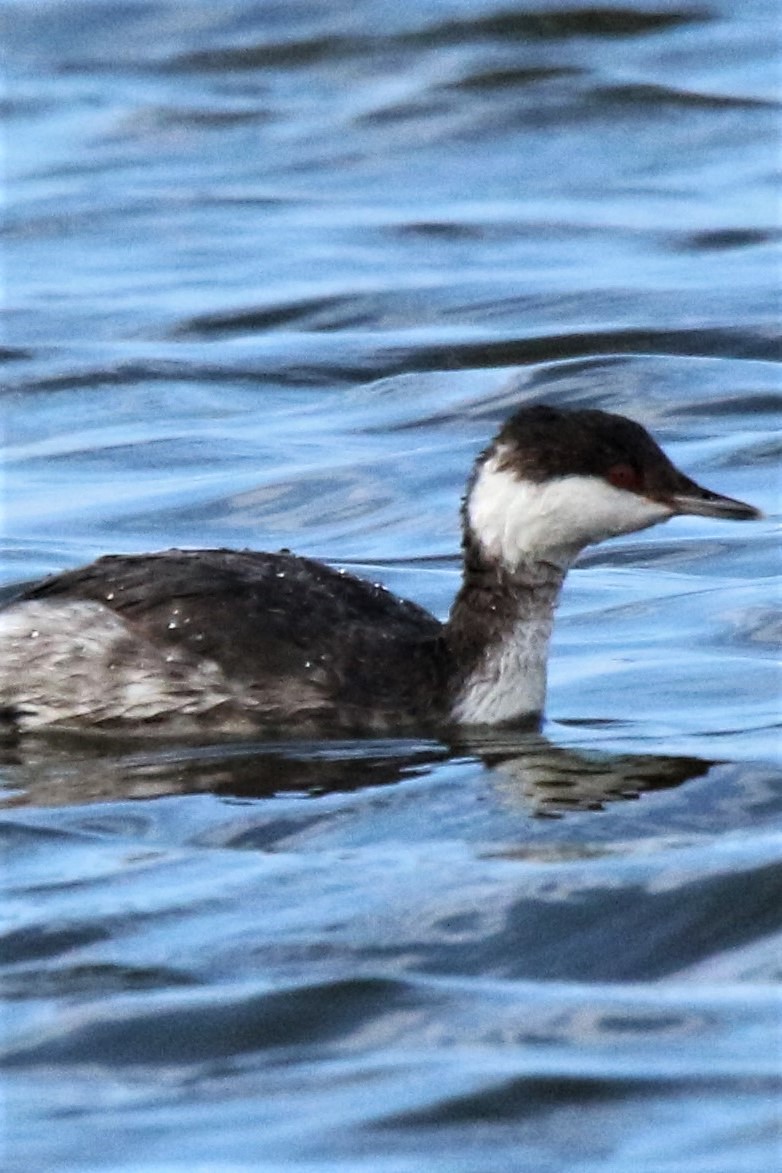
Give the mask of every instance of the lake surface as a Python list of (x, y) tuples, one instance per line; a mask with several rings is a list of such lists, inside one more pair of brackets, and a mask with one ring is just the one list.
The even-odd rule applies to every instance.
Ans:
[(470, 462), (514, 404), (539, 401), (617, 409), (647, 424), (691, 476), (765, 509), (754, 525), (686, 518), (588, 552), (570, 574), (556, 627), (544, 734), (451, 744), (413, 740), (190, 744), (36, 741), (5, 750), (0, 768), (4, 870), (2, 1090), (5, 1169), (147, 1173), (204, 1170), (321, 1173), (750, 1173), (782, 1165), (779, 1101), (782, 1066), (782, 773), (779, 754), (778, 409), (780, 400), (779, 9), (769, 0), (582, 4), (436, 0), (396, 5), (374, 0), (32, 2), (0, 4), (8, 46), (4, 378), (3, 589), (109, 552), (180, 545), (283, 546), (353, 568), (444, 615), (459, 581), (458, 505)]

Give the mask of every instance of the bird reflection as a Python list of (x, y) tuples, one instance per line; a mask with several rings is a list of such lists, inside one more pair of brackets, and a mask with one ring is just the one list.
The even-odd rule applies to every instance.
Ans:
[(637, 799), (645, 792), (675, 788), (708, 772), (716, 762), (690, 756), (618, 753), (567, 747), (555, 744), (539, 733), (518, 735), (497, 733), (480, 740), (470, 739), (462, 748), (476, 755), (492, 773), (495, 791), (508, 803), (539, 816), (558, 817), (570, 811), (602, 810), (608, 803)]
[(707, 773), (714, 762), (686, 756), (599, 752), (557, 745), (539, 733), (493, 732), (450, 743), (423, 739), (395, 740), (220, 742), (204, 745), (179, 745), (95, 736), (28, 738), (0, 749), (0, 800), (4, 806), (55, 806), (202, 793), (248, 800), (295, 794), (313, 796), (397, 784), (451, 760), (475, 760), (489, 771), (492, 785), (500, 801), (533, 816), (556, 817), (571, 811), (601, 810), (608, 803), (637, 798), (645, 792), (673, 788)]

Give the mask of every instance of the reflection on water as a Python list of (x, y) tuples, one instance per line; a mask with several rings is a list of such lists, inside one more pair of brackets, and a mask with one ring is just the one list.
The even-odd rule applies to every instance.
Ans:
[[(497, 774), (497, 790), (510, 802), (521, 805), (534, 814), (554, 816), (572, 810), (601, 810), (607, 802), (636, 799), (644, 792), (675, 787), (707, 773), (713, 764), (696, 758), (630, 754), (592, 754), (551, 744), (546, 738), (530, 736), (525, 743), (480, 747), (480, 759)], [(474, 753), (477, 747), (472, 742), (471, 747)]]
[(227, 743), (210, 745), (150, 747), (148, 742), (122, 742), (110, 737), (27, 738), (7, 747), (2, 755), (11, 792), (5, 801), (11, 805), (58, 805), (208, 792), (231, 798), (261, 799), (287, 793), (317, 795), (395, 783), (448, 757), (446, 748), (435, 743), (361, 742)]
[(394, 784), (425, 773), (438, 764), (468, 755), (491, 771), (493, 790), (505, 800), (530, 814), (552, 816), (570, 810), (600, 810), (606, 802), (636, 798), (645, 791), (669, 788), (706, 774), (713, 763), (687, 757), (590, 753), (558, 746), (538, 734), (492, 734), (449, 746), (435, 742), (355, 741), (236, 743), (153, 748), (104, 736), (74, 736), (27, 737), (5, 747), (0, 756), (5, 772), (7, 791), (3, 805), (55, 806), (206, 792), (229, 798), (266, 799), (282, 794), (319, 795)]
[[(458, 501), (471, 460), (514, 404), (539, 400), (617, 410), (647, 423), (686, 470), (719, 490), (779, 514), (774, 437), (779, 410), (778, 9), (771, 1), (591, 5), (454, 0), (274, 4), (7, 0), (6, 333), (1, 351), (5, 454), (2, 590), (109, 551), (188, 545), (288, 547), (352, 567), (445, 615), (457, 584)], [(474, 740), (181, 745), (36, 741), (5, 747), (0, 769), (6, 924), (0, 937), (0, 985), (8, 1010), (2, 1047), (5, 1163), (10, 1170), (294, 1169), (316, 1173), (518, 1173), (518, 1169), (719, 1173), (779, 1165), (781, 784), (779, 767), (778, 546), (771, 521), (741, 528), (690, 518), (591, 551), (569, 577), (555, 630), (547, 736)]]

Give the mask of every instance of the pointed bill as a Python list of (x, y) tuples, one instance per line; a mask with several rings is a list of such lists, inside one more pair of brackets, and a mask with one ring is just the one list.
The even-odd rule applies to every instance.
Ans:
[(682, 484), (680, 489), (672, 494), (671, 503), (676, 513), (734, 520), (747, 520), (760, 519), (763, 515), (760, 510), (748, 504), (714, 492), (700, 486), (686, 477), (682, 477)]

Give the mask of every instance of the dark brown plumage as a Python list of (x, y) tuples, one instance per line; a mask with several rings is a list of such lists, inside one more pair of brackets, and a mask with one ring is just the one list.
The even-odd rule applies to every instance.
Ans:
[(425, 731), (444, 725), (536, 724), (544, 706), (549, 638), (560, 587), (570, 564), (585, 545), (664, 521), (680, 512), (745, 520), (758, 515), (752, 507), (701, 488), (680, 472), (641, 426), (620, 416), (592, 410), (569, 411), (537, 405), (517, 410), (476, 463), (463, 510), (463, 581), (445, 624), (415, 604), (393, 596), (382, 587), (316, 561), (289, 554), (211, 549), (110, 556), (29, 587), (0, 615), (0, 643), (6, 667), (0, 674), (0, 708), (28, 727), (170, 722), (180, 728), (271, 729), (295, 727), (298, 732), (388, 732), (412, 727)]
[(99, 603), (118, 614), (144, 638), (159, 646), (170, 645), (216, 662), (230, 680), (239, 681), (247, 696), (265, 697), (272, 680), (279, 703), (298, 709), (299, 717), (346, 729), (387, 724), (389, 713), (407, 712), (417, 724), (442, 719), (451, 662), (441, 623), (418, 605), (396, 597), (382, 587), (317, 561), (289, 554), (222, 549), (172, 550), (148, 554), (106, 556), (85, 567), (48, 578), (24, 591), (20, 600), (83, 600)]

